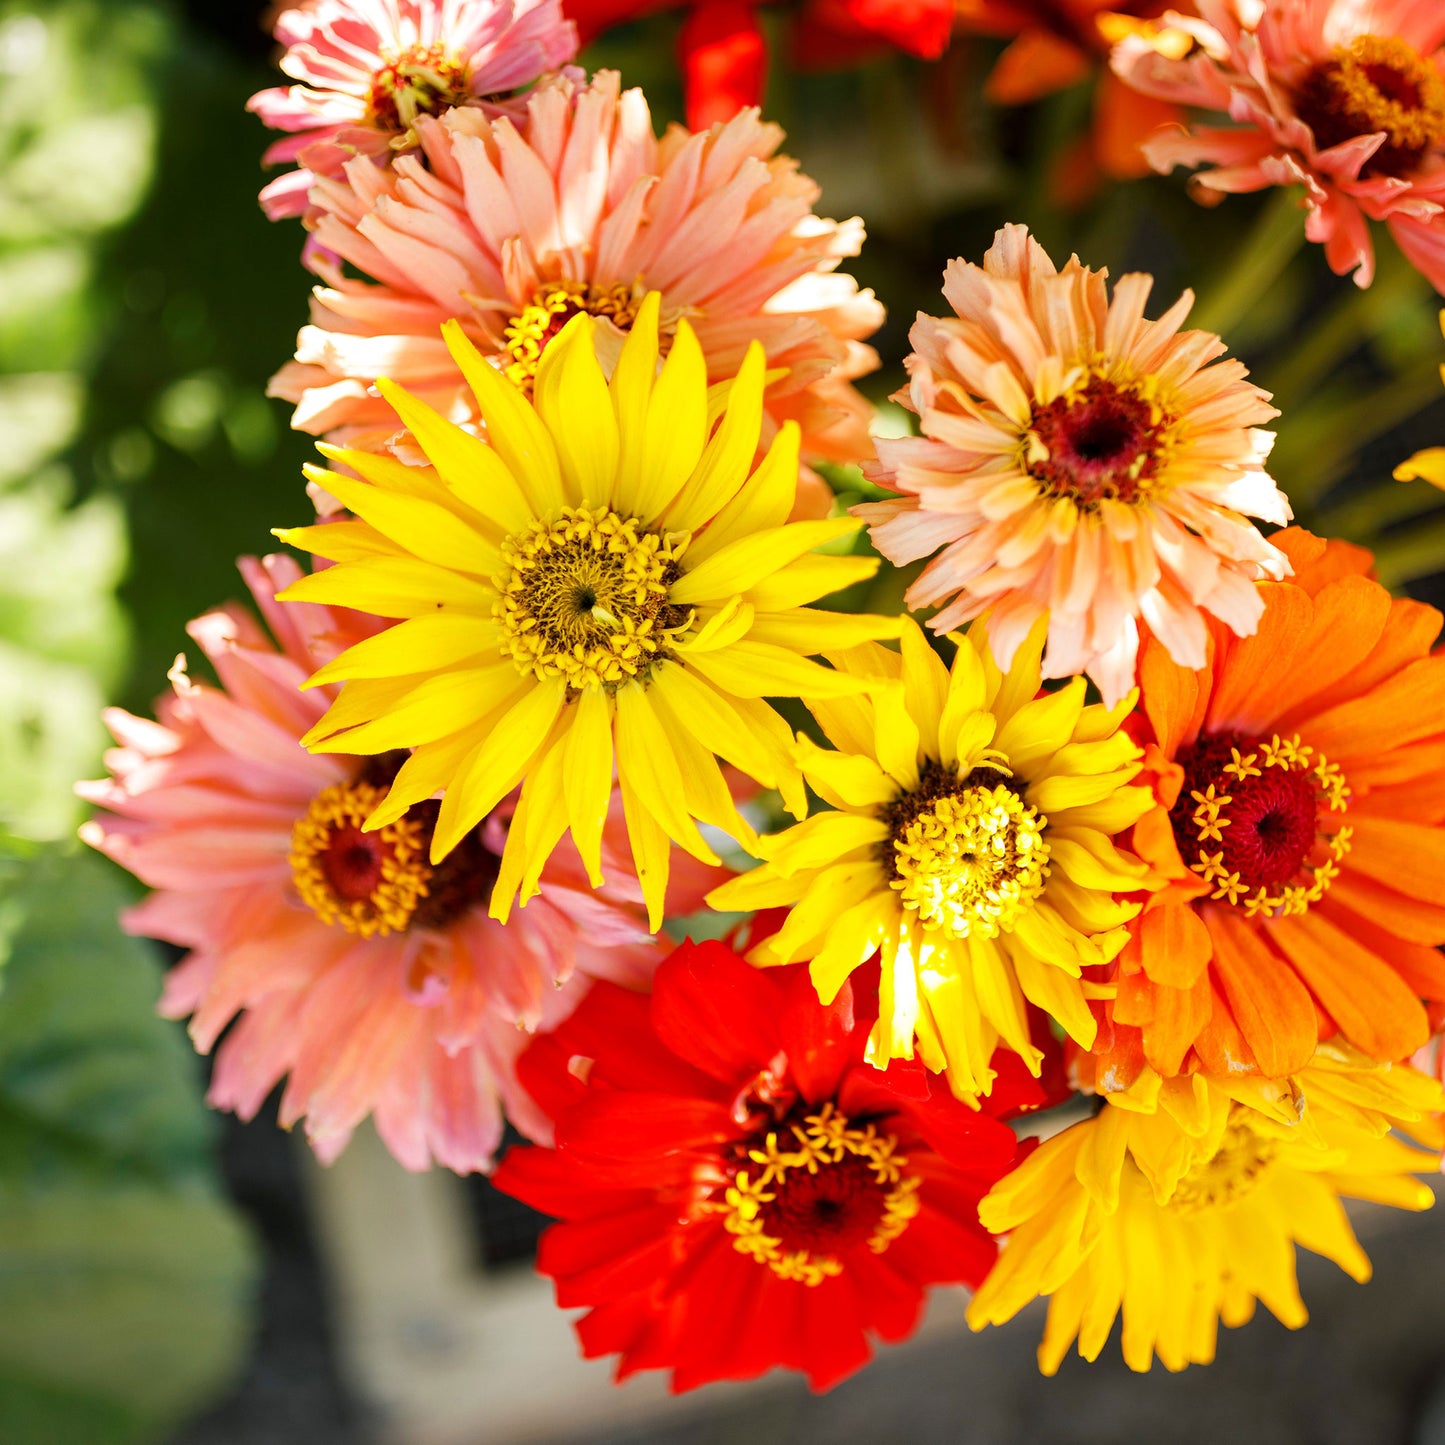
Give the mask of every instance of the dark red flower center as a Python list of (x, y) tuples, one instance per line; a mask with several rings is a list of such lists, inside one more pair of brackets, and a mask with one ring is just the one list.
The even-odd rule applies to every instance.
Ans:
[(792, 1168), (774, 1185), (775, 1200), (764, 1205), (760, 1214), (765, 1232), (778, 1237), (783, 1252), (805, 1251), (824, 1255), (869, 1240), (885, 1214), (885, 1193), (872, 1166), (862, 1156), (850, 1155), (813, 1173)]
[(1170, 816), (1175, 839), (1185, 863), (1216, 887), (1212, 897), (1243, 904), (1252, 912), (1301, 912), (1324, 894), (1350, 844), (1350, 827), (1331, 828), (1329, 815), (1346, 810), (1349, 792), (1339, 768), (1295, 737), (1265, 739), (1230, 733), (1204, 734), (1176, 758), (1185, 770), (1184, 783)]
[(1082, 388), (1059, 396), (1045, 406), (1035, 406), (1027, 442), (1026, 466), (1048, 495), (1071, 498), (1085, 510), (1105, 499), (1133, 503), (1147, 493), (1164, 460), (1164, 434), (1169, 421), (1155, 404), (1131, 389), (1094, 374)]
[(427, 857), (440, 806), (431, 800), (414, 805), (401, 820), (370, 832), (362, 827), (385, 796), (405, 755), (386, 755), (369, 761), (354, 781), (323, 788), (293, 828), (289, 859), (298, 896), (322, 921), (368, 937), (419, 927), (440, 928), (488, 897), (498, 874), (499, 858), (483, 843), (480, 829), (473, 830), (441, 864), (432, 865)]
[(1368, 35), (1359, 37), (1310, 70), (1295, 95), (1295, 113), (1310, 127), (1317, 149), (1324, 150), (1361, 136), (1384, 133), (1385, 139), (1360, 172), (1367, 176), (1397, 176), (1416, 169), (1429, 150), (1445, 143), (1445, 84), (1434, 64), (1400, 38)]

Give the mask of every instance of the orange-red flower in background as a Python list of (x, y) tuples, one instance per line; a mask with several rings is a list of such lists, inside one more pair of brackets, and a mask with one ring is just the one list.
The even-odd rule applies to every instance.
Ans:
[(1445, 938), (1445, 658), (1429, 652), (1443, 621), (1436, 609), (1391, 595), (1368, 575), (1372, 559), (1364, 550), (1291, 528), (1272, 537), (1295, 567), (1292, 580), (1260, 583), (1267, 602), (1258, 632), (1241, 640), (1211, 621), (1210, 659), (1198, 672), (1179, 667), (1151, 636), (1140, 652), (1141, 705), (1134, 724), (1161, 805), (1135, 825), (1132, 847), (1170, 881), (1147, 902), (1130, 942), (1113, 966), (1118, 986), (1095, 1047), (1098, 1088), (1125, 1089), (1147, 1064), (1165, 1077), (1199, 1066), (1217, 1076), (1256, 1071), (1277, 1079), (1300, 1070), (1321, 1040), (1340, 1035), (1376, 1060), (1401, 1060), (1424, 1043), (1430, 1030), (1425, 1006), (1445, 1000), (1445, 964), (1436, 948)]
[[(1114, 43), (1165, 13), (1168, 0), (956, 0), (956, 29), (969, 33), (1011, 40), (985, 82), (984, 98), (997, 105), (1018, 105), (1035, 101), (1095, 76), (1092, 130), (1067, 150), (1056, 170), (1056, 191), (1064, 202), (1083, 200), (1101, 173), (1120, 180), (1146, 175), (1150, 168), (1140, 144), (1160, 126), (1182, 121), (1179, 107), (1130, 89), (1104, 65)], [(1187, 2), (1171, 8), (1190, 12), (1193, 6)]]

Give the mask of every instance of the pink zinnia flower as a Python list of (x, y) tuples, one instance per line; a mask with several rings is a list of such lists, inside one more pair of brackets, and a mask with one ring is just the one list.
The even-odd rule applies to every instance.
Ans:
[(1127, 83), (1145, 94), (1229, 116), (1232, 127), (1161, 131), (1144, 146), (1151, 164), (1162, 173), (1177, 165), (1212, 167), (1195, 176), (1195, 185), (1213, 193), (1256, 191), (1273, 185), (1303, 185), (1307, 207), (1306, 236), (1324, 245), (1328, 262), (1339, 275), (1352, 271), (1362, 288), (1373, 280), (1374, 258), (1366, 217), (1385, 222), (1405, 256), (1437, 289), (1445, 293), (1445, 4), (1432, 0), (1197, 0), (1201, 20), (1170, 14), (1163, 21), (1194, 38), (1194, 47), (1181, 57), (1172, 43), (1162, 54), (1148, 35), (1129, 36), (1114, 50), (1113, 67)]
[(882, 323), (882, 306), (835, 266), (862, 245), (862, 221), (835, 223), (812, 214), (819, 189), (777, 150), (784, 134), (749, 110), (703, 134), (673, 127), (658, 141), (642, 91), (620, 93), (617, 75), (602, 71), (585, 88), (561, 77), (528, 96), (524, 127), (468, 109), (418, 121), (423, 151), (384, 171), (358, 160), (347, 165), (345, 180), (320, 182), (311, 196), (320, 213), (313, 235), (320, 247), (375, 281), (354, 279), (320, 256), (311, 262), (329, 283), (315, 292), (313, 324), (300, 331), (296, 360), (276, 374), (270, 392), (297, 403), (293, 426), (352, 446), (380, 450), (397, 432), (396, 416), (371, 385), (386, 375), (459, 424), (476, 422), (473, 398), (440, 335), (441, 323), (455, 316), (471, 340), (522, 388), (529, 389), (541, 349), (578, 310), (593, 314), (608, 371), (645, 292), (660, 291), (665, 347), (679, 318), (687, 317), (705, 353), (712, 381), (734, 377), (753, 338), (764, 345), (770, 369), (787, 370), (769, 386), (767, 402), (774, 425), (792, 417), (802, 426), (804, 456), (849, 461), (872, 455), (867, 429), (872, 411), (849, 380), (877, 367), (877, 355), (861, 341)]
[(1202, 613), (1212, 613), (1241, 636), (1254, 632), (1263, 608), (1255, 581), (1286, 574), (1288, 561), (1241, 514), (1283, 523), (1292, 515), (1286, 499), (1262, 468), (1274, 436), (1255, 427), (1277, 414), (1237, 360), (1217, 361), (1225, 345), (1211, 333), (1179, 330), (1193, 300), (1189, 291), (1158, 321), (1143, 317), (1153, 278), (1137, 273), (1123, 276), (1110, 300), (1104, 271), (1091, 271), (1072, 258), (1060, 272), (1023, 226), (1001, 229), (982, 266), (955, 259), (945, 273), (944, 295), (957, 315), (943, 319), (920, 315), (911, 332), (910, 387), (897, 398), (919, 414), (922, 437), (881, 441), (873, 478), (907, 495), (853, 509), (871, 523), (874, 545), (896, 565), (933, 557), (906, 595), (910, 608), (942, 607), (929, 623), (940, 634), (985, 613), (992, 652), (1003, 670), (1036, 623), (1048, 614), (1045, 677), (1091, 676), (1111, 706), (1133, 686), (1140, 617), (1183, 667), (1203, 667), (1208, 633)]
[(560, 0), (305, 0), (299, 7), (282, 10), (273, 32), (286, 49), (280, 68), (300, 84), (260, 91), (247, 104), (269, 127), (294, 133), (270, 146), (263, 160), (270, 165), (299, 161), (301, 168), (280, 177), (261, 192), (261, 201), (271, 219), (303, 213), (316, 176), (340, 176), (344, 163), (359, 154), (378, 161), (415, 146), (415, 120), (454, 106), (492, 106), (575, 57), (578, 47), (576, 27), (562, 15)]
[[(241, 570), (279, 644), (279, 652), (246, 610), (232, 605), (200, 617), (188, 630), (216, 669), (222, 687), (191, 681), (179, 659), (155, 723), (113, 708), (106, 719), (119, 744), (106, 758), (112, 777), (78, 789), (104, 811), (83, 826), (82, 837), (156, 890), (123, 916), (125, 929), (191, 950), (168, 977), (160, 1010), (169, 1017), (191, 1016), (190, 1033), (201, 1053), (219, 1042), (210, 1101), (250, 1119), (276, 1084), (289, 1075), (279, 1111), (283, 1126), (302, 1120), (317, 1155), (329, 1162), (368, 1113), (392, 1153), (409, 1169), (433, 1161), (462, 1172), (488, 1168), (502, 1132), (501, 1108), (528, 1136), (549, 1138), (550, 1125), (516, 1085), (513, 1066), (532, 1029), (565, 1019), (595, 976), (642, 988), (666, 948), (650, 935), (619, 812), (603, 837), (608, 886), (593, 891), (574, 852), (554, 853), (536, 897), (504, 928), (486, 916), (511, 811), (501, 806), (440, 866), (425, 863), (437, 804), (423, 803), (390, 828), (360, 831), (403, 755), (366, 759), (308, 754), (297, 741), (334, 699), (334, 689), (298, 690), (314, 668), (378, 629), (358, 614), (271, 599), (302, 574), (293, 561), (242, 559)], [(678, 859), (674, 900), (695, 908), (718, 872)]]

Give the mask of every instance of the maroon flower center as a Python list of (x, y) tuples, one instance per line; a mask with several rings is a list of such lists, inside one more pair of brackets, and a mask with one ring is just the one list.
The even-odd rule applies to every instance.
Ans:
[(1303, 912), (1326, 891), (1350, 845), (1350, 827), (1331, 828), (1330, 815), (1347, 809), (1349, 790), (1339, 769), (1297, 738), (1261, 740), (1236, 733), (1204, 734), (1176, 759), (1185, 769), (1184, 783), (1170, 816), (1175, 839), (1184, 862), (1215, 887), (1211, 897), (1246, 906), (1250, 913)]
[(385, 864), (393, 855), (393, 848), (382, 840), (379, 834), (364, 834), (358, 826), (346, 824), (332, 830), (327, 843), (320, 856), (321, 868), (327, 883), (336, 897), (348, 903), (368, 899), (382, 882)]
[(1317, 149), (1323, 150), (1361, 136), (1384, 133), (1385, 139), (1360, 172), (1366, 176), (1397, 176), (1416, 169), (1429, 150), (1445, 143), (1445, 82), (1432, 62), (1398, 37), (1360, 36), (1311, 69), (1295, 94), (1295, 113), (1310, 127)]
[(765, 1232), (778, 1237), (783, 1252), (805, 1251), (825, 1254), (868, 1241), (885, 1214), (885, 1193), (872, 1166), (862, 1156), (850, 1155), (814, 1173), (791, 1168), (774, 1189), (776, 1199), (764, 1205), (760, 1213)]
[(1134, 503), (1147, 493), (1164, 460), (1163, 440), (1168, 419), (1157, 406), (1133, 390), (1095, 374), (1081, 389), (1062, 395), (1046, 405), (1035, 407), (1027, 440), (1026, 466), (1048, 495), (1071, 498), (1085, 510), (1105, 499)]

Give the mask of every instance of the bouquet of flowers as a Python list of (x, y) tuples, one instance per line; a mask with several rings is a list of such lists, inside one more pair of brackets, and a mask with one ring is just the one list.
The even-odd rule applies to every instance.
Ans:
[[(303, 221), (312, 315), (271, 385), (321, 453), (278, 536), (292, 551), (238, 563), (255, 605), (218, 607), (189, 627), (212, 676), (177, 661), (155, 720), (109, 711), (115, 746), (81, 835), (151, 889), (123, 926), (182, 948), (161, 1004), (215, 1060), (210, 1102), (248, 1118), (282, 1084), (281, 1116), (330, 1161), (367, 1117), (404, 1167), (477, 1171), (553, 1219), (538, 1254), (586, 1354), (669, 1373), (677, 1390), (787, 1366), (823, 1390), (914, 1329), (930, 1286), (966, 1286), (974, 1330), (1049, 1298), (1039, 1368), (1101, 1353), (1117, 1318), (1132, 1369), (1210, 1362), (1218, 1331), (1265, 1309), (1301, 1327), (1296, 1245), (1369, 1278), (1341, 1200), (1424, 1209), (1444, 1138), (1434, 1036), (1445, 1017), (1445, 662), (1434, 608), (1390, 594), (1363, 547), (1300, 527), (1269, 470), (1277, 409), (1212, 329), (1188, 329), (1191, 293), (1160, 309), (1149, 274), (1108, 275), (1004, 217), (988, 249), (954, 259), (908, 335), (907, 383), (883, 418), (864, 392), (884, 307), (844, 269), (865, 244), (861, 221), (835, 221), (757, 106), (767, 63), (757, 5), (701, 3), (681, 26), (688, 122), (658, 131), (644, 92), (575, 65), (579, 40), (657, 6), (540, 0), (309, 0), (274, 17), (289, 83), (252, 98), (283, 172), (261, 194), (270, 216)], [(1433, 0), (1198, 0), (1194, 7), (804, 1), (791, 21), (798, 53), (829, 65), (880, 45), (933, 57), (957, 27), (1012, 38), (984, 92), (1004, 106), (1098, 73), (1094, 126), (1075, 148), (1076, 184), (1187, 165), (1196, 200), (1287, 187), (1265, 227), (1321, 243), (1329, 266), (1368, 288), (1376, 269), (1369, 221), (1383, 222), (1410, 273), (1445, 291), (1445, 11)], [(1445, 448), (1402, 462), (1400, 480), (1445, 488)], [(531, 1142), (498, 1155), (506, 1119)]]

